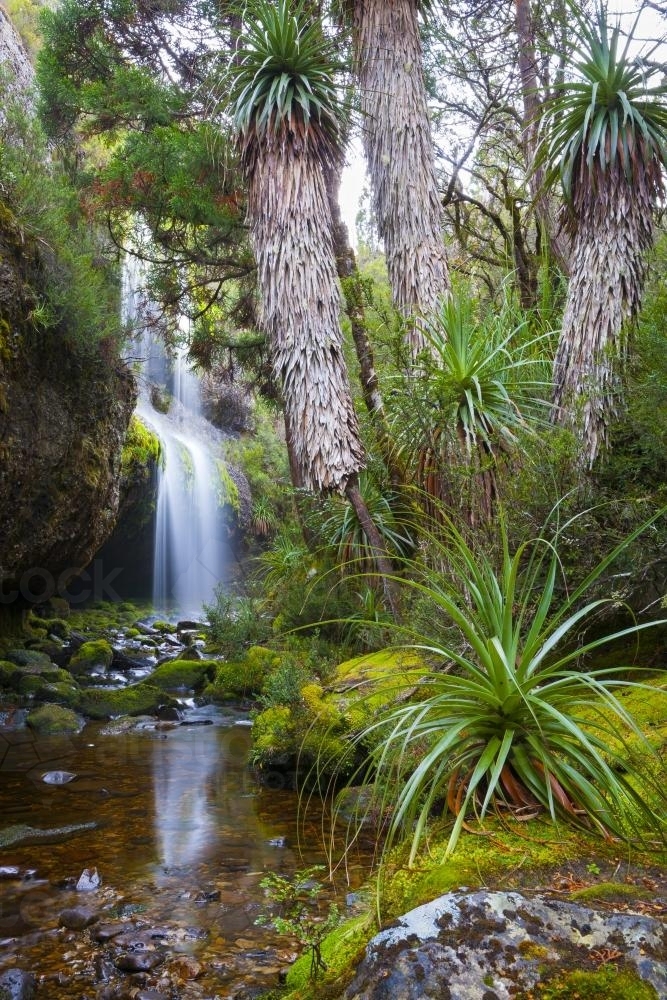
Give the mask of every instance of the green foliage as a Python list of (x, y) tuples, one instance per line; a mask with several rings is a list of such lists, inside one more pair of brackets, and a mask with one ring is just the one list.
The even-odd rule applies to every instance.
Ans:
[(338, 136), (337, 94), (333, 79), (334, 65), (318, 19), (313, 19), (305, 5), (293, 6), (286, 0), (274, 4), (263, 0), (254, 0), (246, 8), (242, 45), (238, 53), (238, 65), (233, 68), (232, 102), (235, 125), (244, 135), (252, 131), (261, 136), (268, 131), (276, 131), (285, 125), (294, 128), (297, 122), (307, 127), (314, 121), (333, 138)]
[[(310, 524), (320, 544), (326, 549), (332, 551), (332, 556), (342, 570), (357, 573), (371, 570), (374, 565), (374, 559), (365, 533), (359, 521), (355, 510), (347, 499), (336, 495), (329, 498), (319, 507), (315, 508), (309, 519)], [(401, 498), (395, 491), (382, 488), (366, 470), (359, 475), (359, 488), (370, 516), (380, 535), (387, 553), (391, 557), (406, 557), (414, 548), (415, 542), (412, 536), (406, 510), (402, 509)]]
[(260, 503), (271, 510), (273, 520), (277, 523), (282, 523), (293, 517), (289, 465), (284, 440), (278, 435), (276, 415), (260, 398), (253, 408), (251, 433), (226, 441), (225, 454), (228, 462), (242, 470), (248, 481), (254, 505)]
[(43, 131), (19, 104), (7, 99), (0, 80), (0, 97), (4, 104), (2, 120), (0, 124), (0, 196), (9, 205), (19, 226), (37, 245), (40, 274), (39, 286), (35, 288), (35, 303), (28, 319), (34, 335), (57, 337), (59, 345), (73, 353), (87, 355), (102, 353), (109, 360), (114, 360), (120, 350), (122, 333), (119, 318), (117, 273), (111, 248), (99, 229), (88, 224), (80, 208), (77, 192), (68, 180), (57, 155), (48, 148)]
[(212, 685), (205, 690), (205, 695), (216, 700), (227, 700), (231, 697), (240, 697), (257, 696), (263, 691), (268, 678), (280, 662), (279, 655), (272, 650), (259, 646), (251, 646), (243, 659), (225, 661), (218, 665)]
[(265, 612), (263, 603), (256, 598), (232, 595), (219, 586), (216, 590), (216, 604), (205, 605), (204, 610), (210, 625), (210, 633), (215, 646), (229, 659), (240, 659), (249, 646), (261, 644), (271, 635), (271, 623)]
[(270, 912), (262, 915), (254, 922), (261, 926), (271, 925), (280, 933), (295, 938), (311, 954), (310, 979), (315, 980), (327, 967), (322, 956), (322, 944), (325, 937), (340, 923), (341, 917), (337, 904), (331, 902), (324, 917), (317, 913), (313, 906), (325, 887), (314, 877), (325, 870), (323, 866), (316, 865), (295, 872), (291, 878), (274, 872), (267, 874), (260, 882), (271, 905)]
[(549, 178), (552, 183), (559, 175), (566, 198), (571, 201), (574, 188), (585, 171), (590, 174), (598, 170), (603, 174), (619, 159), (627, 179), (633, 178), (652, 161), (657, 165), (667, 165), (667, 148), (664, 143), (667, 132), (667, 85), (647, 86), (647, 59), (629, 56), (634, 40), (632, 31), (627, 34), (624, 46), (620, 51), (621, 30), (618, 24), (610, 31), (605, 8), (598, 8), (595, 25), (588, 25), (570, 4), (576, 43), (575, 55), (577, 79), (560, 82), (555, 98), (544, 108), (547, 133), (542, 145), (541, 160), (549, 165)]
[(636, 764), (626, 751), (623, 729), (627, 727), (642, 744), (647, 758), (656, 755), (613, 691), (622, 684), (620, 667), (576, 668), (585, 656), (618, 638), (632, 635), (657, 623), (642, 623), (580, 643), (578, 634), (608, 600), (584, 601), (591, 586), (634, 538), (626, 538), (566, 596), (555, 601), (555, 585), (560, 566), (557, 544), (539, 536), (510, 552), (505, 527), (501, 521), (499, 568), (478, 546), (472, 547), (450, 522), (443, 537), (428, 539), (447, 567), (446, 573), (413, 565), (413, 578), (406, 583), (430, 601), (433, 618), (450, 618), (459, 634), (459, 642), (443, 646), (420, 636), (416, 645), (441, 661), (444, 667), (430, 675), (425, 698), (382, 712), (356, 739), (377, 741), (371, 768), (388, 804), (393, 805), (388, 844), (403, 831), (412, 834), (410, 862), (414, 861), (436, 802), (455, 819), (446, 854), (454, 850), (465, 822), (474, 814), (481, 822), (492, 806), (530, 814), (545, 809), (550, 817), (627, 840), (656, 836), (664, 838), (659, 807), (648, 803), (645, 787), (650, 783), (652, 801), (664, 801), (664, 776), (652, 778), (644, 764)]

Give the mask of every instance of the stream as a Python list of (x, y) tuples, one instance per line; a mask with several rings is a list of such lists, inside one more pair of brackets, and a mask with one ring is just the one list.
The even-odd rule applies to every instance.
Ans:
[[(254, 922), (268, 904), (259, 880), (270, 870), (288, 875), (308, 865), (324, 862), (321, 804), (313, 805), (301, 816), (296, 793), (260, 786), (246, 762), (251, 738), (246, 719), (211, 707), (192, 710), (181, 725), (153, 723), (123, 734), (108, 735), (109, 724), (88, 724), (78, 736), (36, 739), (28, 729), (0, 730), (0, 824), (6, 843), (7, 829), (24, 825), (40, 832), (80, 825), (85, 828), (42, 841), (17, 841), (0, 849), (0, 971), (16, 966), (37, 976), (37, 996), (57, 1000), (129, 997), (202, 998), (249, 997), (278, 984), (279, 975), (297, 953), (293, 942)], [(323, 911), (335, 896), (345, 909), (347, 893), (364, 879), (369, 855), (352, 857), (320, 901)], [(83, 931), (58, 927), (63, 912), (76, 907), (91, 910), (99, 920)], [(96, 868), (102, 881), (98, 888), (83, 892), (74, 886), (84, 870)], [(130, 971), (121, 971), (122, 956), (130, 955)], [(113, 937), (99, 942), (110, 926)], [(61, 783), (47, 784), (44, 774)]]

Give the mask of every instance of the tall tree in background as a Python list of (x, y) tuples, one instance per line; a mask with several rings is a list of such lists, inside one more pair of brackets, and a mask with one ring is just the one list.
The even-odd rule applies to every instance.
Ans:
[[(450, 289), (443, 235), (443, 216), (434, 163), (434, 152), (425, 91), (418, 21), (418, 0), (352, 0), (354, 23), (354, 53), (361, 100), (363, 139), (373, 192), (373, 202), (379, 233), (383, 240), (390, 282), (395, 305), (408, 318), (433, 312)], [(418, 321), (409, 325), (407, 335), (413, 359), (427, 345)]]
[(275, 371), (282, 385), (285, 419), (293, 473), (299, 485), (318, 493), (336, 491), (347, 495), (371, 544), (378, 569), (385, 576), (385, 592), (394, 610), (390, 564), (383, 553), (383, 544), (359, 491), (358, 474), (365, 462), (342, 346), (340, 301), (327, 188), (327, 174), (340, 158), (337, 104), (331, 65), (320, 24), (290, 10), (289, 0), (279, 0), (278, 5), (261, 0), (250, 6), (238, 63), (233, 70), (235, 81), (234, 118), (239, 131), (242, 161), (248, 183), (248, 217), (257, 266), (261, 302), (259, 319), (270, 340)]
[(593, 27), (581, 23), (576, 80), (566, 81), (548, 108), (547, 124), (550, 129), (544, 149), (552, 181), (560, 175), (573, 239), (570, 280), (561, 334), (554, 367), (555, 420), (574, 427), (580, 437), (581, 464), (591, 466), (607, 441), (610, 421), (617, 409), (618, 365), (626, 349), (629, 322), (639, 310), (646, 271), (644, 253), (653, 242), (653, 211), (663, 188), (662, 169), (667, 161), (667, 86), (646, 87), (646, 64), (628, 56), (631, 35), (620, 52), (620, 28), (610, 29), (604, 13), (599, 13)]

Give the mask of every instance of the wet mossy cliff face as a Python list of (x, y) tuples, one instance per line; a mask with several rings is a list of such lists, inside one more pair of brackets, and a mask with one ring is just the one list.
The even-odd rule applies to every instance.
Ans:
[(0, 632), (16, 611), (43, 597), (63, 591), (72, 575), (86, 565), (114, 528), (118, 507), (122, 445), (135, 400), (134, 381), (108, 342), (95, 343), (94, 331), (86, 344), (74, 341), (60, 325), (46, 322), (39, 290), (44, 287), (45, 260), (41, 249), (18, 225), (9, 207), (0, 197)]

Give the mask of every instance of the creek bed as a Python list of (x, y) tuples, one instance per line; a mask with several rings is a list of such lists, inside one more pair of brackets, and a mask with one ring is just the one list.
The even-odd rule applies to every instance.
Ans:
[[(322, 807), (311, 802), (305, 817), (299, 814), (298, 796), (285, 788), (260, 786), (247, 764), (251, 733), (241, 717), (208, 708), (190, 713), (185, 723), (105, 736), (105, 724), (90, 724), (77, 736), (38, 739), (28, 730), (0, 731), (0, 829), (31, 827), (35, 830), (70, 830), (51, 842), (19, 840), (0, 849), (0, 865), (10, 870), (0, 880), (0, 971), (16, 966), (37, 976), (36, 997), (52, 1000), (103, 999), (130, 996), (133, 989), (157, 990), (164, 998), (248, 997), (277, 984), (279, 973), (295, 955), (292, 943), (254, 922), (267, 905), (259, 882), (268, 870), (288, 874), (309, 865), (325, 862), (321, 831), (328, 826)], [(132, 975), (116, 970), (119, 949), (113, 942), (95, 942), (96, 927), (127, 921), (128, 952), (155, 951), (160, 961), (155, 968)], [(342, 874), (328, 894), (344, 901), (346, 892), (363, 880), (371, 854), (360, 852), (347, 861), (347, 881)], [(62, 912), (74, 907), (92, 909), (100, 920), (84, 931), (57, 928)], [(73, 884), (85, 869), (96, 868), (103, 882), (95, 891), (77, 891)], [(52, 785), (43, 780), (44, 773), (61, 771), (77, 777)]]

